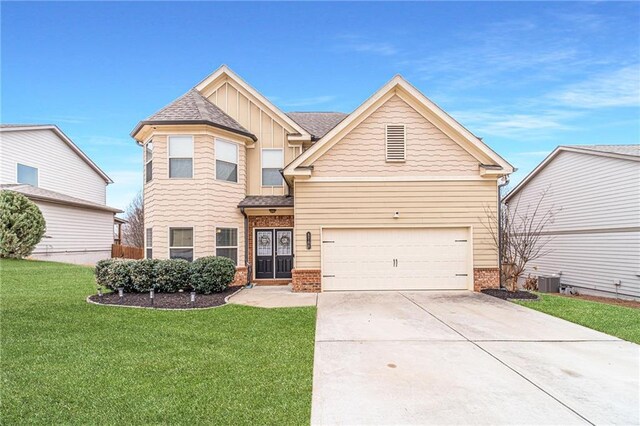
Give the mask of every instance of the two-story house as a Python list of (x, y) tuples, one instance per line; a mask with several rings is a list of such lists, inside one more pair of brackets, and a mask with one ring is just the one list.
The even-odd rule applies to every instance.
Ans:
[(2, 124), (0, 128), (0, 190), (8, 190), (21, 193), (34, 202), (42, 212), (46, 222), (46, 234), (30, 256), (35, 259), (84, 264), (93, 264), (99, 260), (111, 257), (111, 248), (114, 238), (114, 215), (122, 211), (106, 205), (106, 186), (113, 181), (55, 125), (20, 125)]
[(511, 165), (398, 75), (350, 114), (331, 112), (284, 112), (224, 65), (178, 99), (140, 123), (132, 130), (132, 137), (144, 148), (146, 256), (156, 258), (194, 258), (211, 255), (226, 256), (237, 262), (236, 282), (263, 284), (292, 283), (294, 291), (426, 289), (471, 289), (498, 285), (498, 256), (486, 224), (487, 212), (498, 209), (498, 180), (514, 171)]

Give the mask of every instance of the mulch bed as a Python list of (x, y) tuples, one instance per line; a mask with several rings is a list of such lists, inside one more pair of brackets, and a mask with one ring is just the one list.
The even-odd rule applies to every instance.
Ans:
[(527, 291), (520, 290), (516, 291), (510, 291), (498, 289), (485, 289), (481, 291), (482, 293), (505, 300), (513, 299), (517, 299), (522, 300), (522, 299), (533, 300), (537, 300), (538, 296), (534, 294)]
[(243, 286), (230, 286), (223, 292), (205, 295), (206, 294), (196, 294), (194, 306), (190, 304), (190, 292), (166, 293), (155, 293), (153, 307), (148, 293), (124, 293), (122, 303), (117, 292), (104, 294), (101, 302), (97, 294), (90, 296), (89, 299), (94, 302), (107, 305), (131, 306), (152, 308), (175, 309), (208, 308), (225, 304), (225, 298), (240, 289)]

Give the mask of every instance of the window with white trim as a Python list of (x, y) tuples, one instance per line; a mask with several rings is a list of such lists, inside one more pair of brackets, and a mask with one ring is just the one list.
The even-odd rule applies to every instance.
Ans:
[(146, 246), (145, 244), (146, 250), (146, 254), (145, 258), (148, 259), (152, 259), (152, 248), (153, 244), (152, 239), (152, 228), (146, 228)]
[(404, 162), (406, 158), (406, 129), (405, 125), (386, 125), (385, 129), (386, 153), (386, 162)]
[(38, 186), (38, 168), (29, 166), (23, 164), (17, 163), (17, 183), (30, 185), (36, 187)]
[(170, 228), (169, 233), (169, 237), (170, 241), (169, 246), (169, 254), (171, 259), (184, 259), (192, 262), (194, 257), (193, 232), (193, 228)]
[(238, 182), (238, 148), (237, 144), (218, 139), (216, 139), (215, 144), (216, 172), (216, 179), (231, 182)]
[(150, 182), (152, 179), (152, 173), (153, 167), (152, 169), (153, 151), (153, 141), (151, 140), (145, 144), (145, 182)]
[(193, 178), (193, 136), (169, 136), (168, 140), (169, 148), (169, 178)]
[(238, 250), (237, 228), (216, 228), (216, 256), (222, 256), (231, 259), (237, 266)]
[(283, 149), (262, 149), (262, 186), (283, 186), (283, 179), (280, 171), (284, 165), (284, 154)]

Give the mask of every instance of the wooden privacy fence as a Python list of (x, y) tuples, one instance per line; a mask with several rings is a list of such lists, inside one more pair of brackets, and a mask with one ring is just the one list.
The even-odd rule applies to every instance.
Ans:
[(136, 247), (120, 245), (121, 244), (112, 244), (111, 257), (114, 258), (139, 259), (144, 259), (144, 249)]

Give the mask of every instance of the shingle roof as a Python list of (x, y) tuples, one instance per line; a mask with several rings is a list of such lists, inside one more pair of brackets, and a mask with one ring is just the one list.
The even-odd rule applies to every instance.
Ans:
[(316, 140), (320, 139), (343, 120), (348, 114), (337, 112), (290, 112), (286, 114), (313, 136), (312, 137)]
[(239, 203), (238, 207), (260, 207), (264, 208), (273, 207), (294, 207), (294, 201), (293, 197), (289, 196), (248, 196)]
[(633, 156), (640, 157), (640, 144), (633, 145), (572, 145), (566, 146), (570, 148), (575, 148), (593, 151), (609, 153), (627, 155)]
[(26, 196), (27, 198), (80, 207), (99, 210), (103, 210), (115, 213), (121, 213), (121, 210), (104, 205), (98, 204), (78, 198), (45, 189), (24, 184), (0, 184), (0, 190), (7, 190), (20, 193)]
[(163, 124), (206, 124), (246, 136), (250, 137), (254, 140), (257, 140), (256, 136), (251, 133), (231, 117), (203, 96), (194, 88), (145, 120), (141, 121), (132, 132), (133, 137), (144, 125)]
[(55, 125), (49, 124), (0, 124), (0, 128), (11, 128), (28, 127), (32, 128), (33, 127), (51, 127)]

